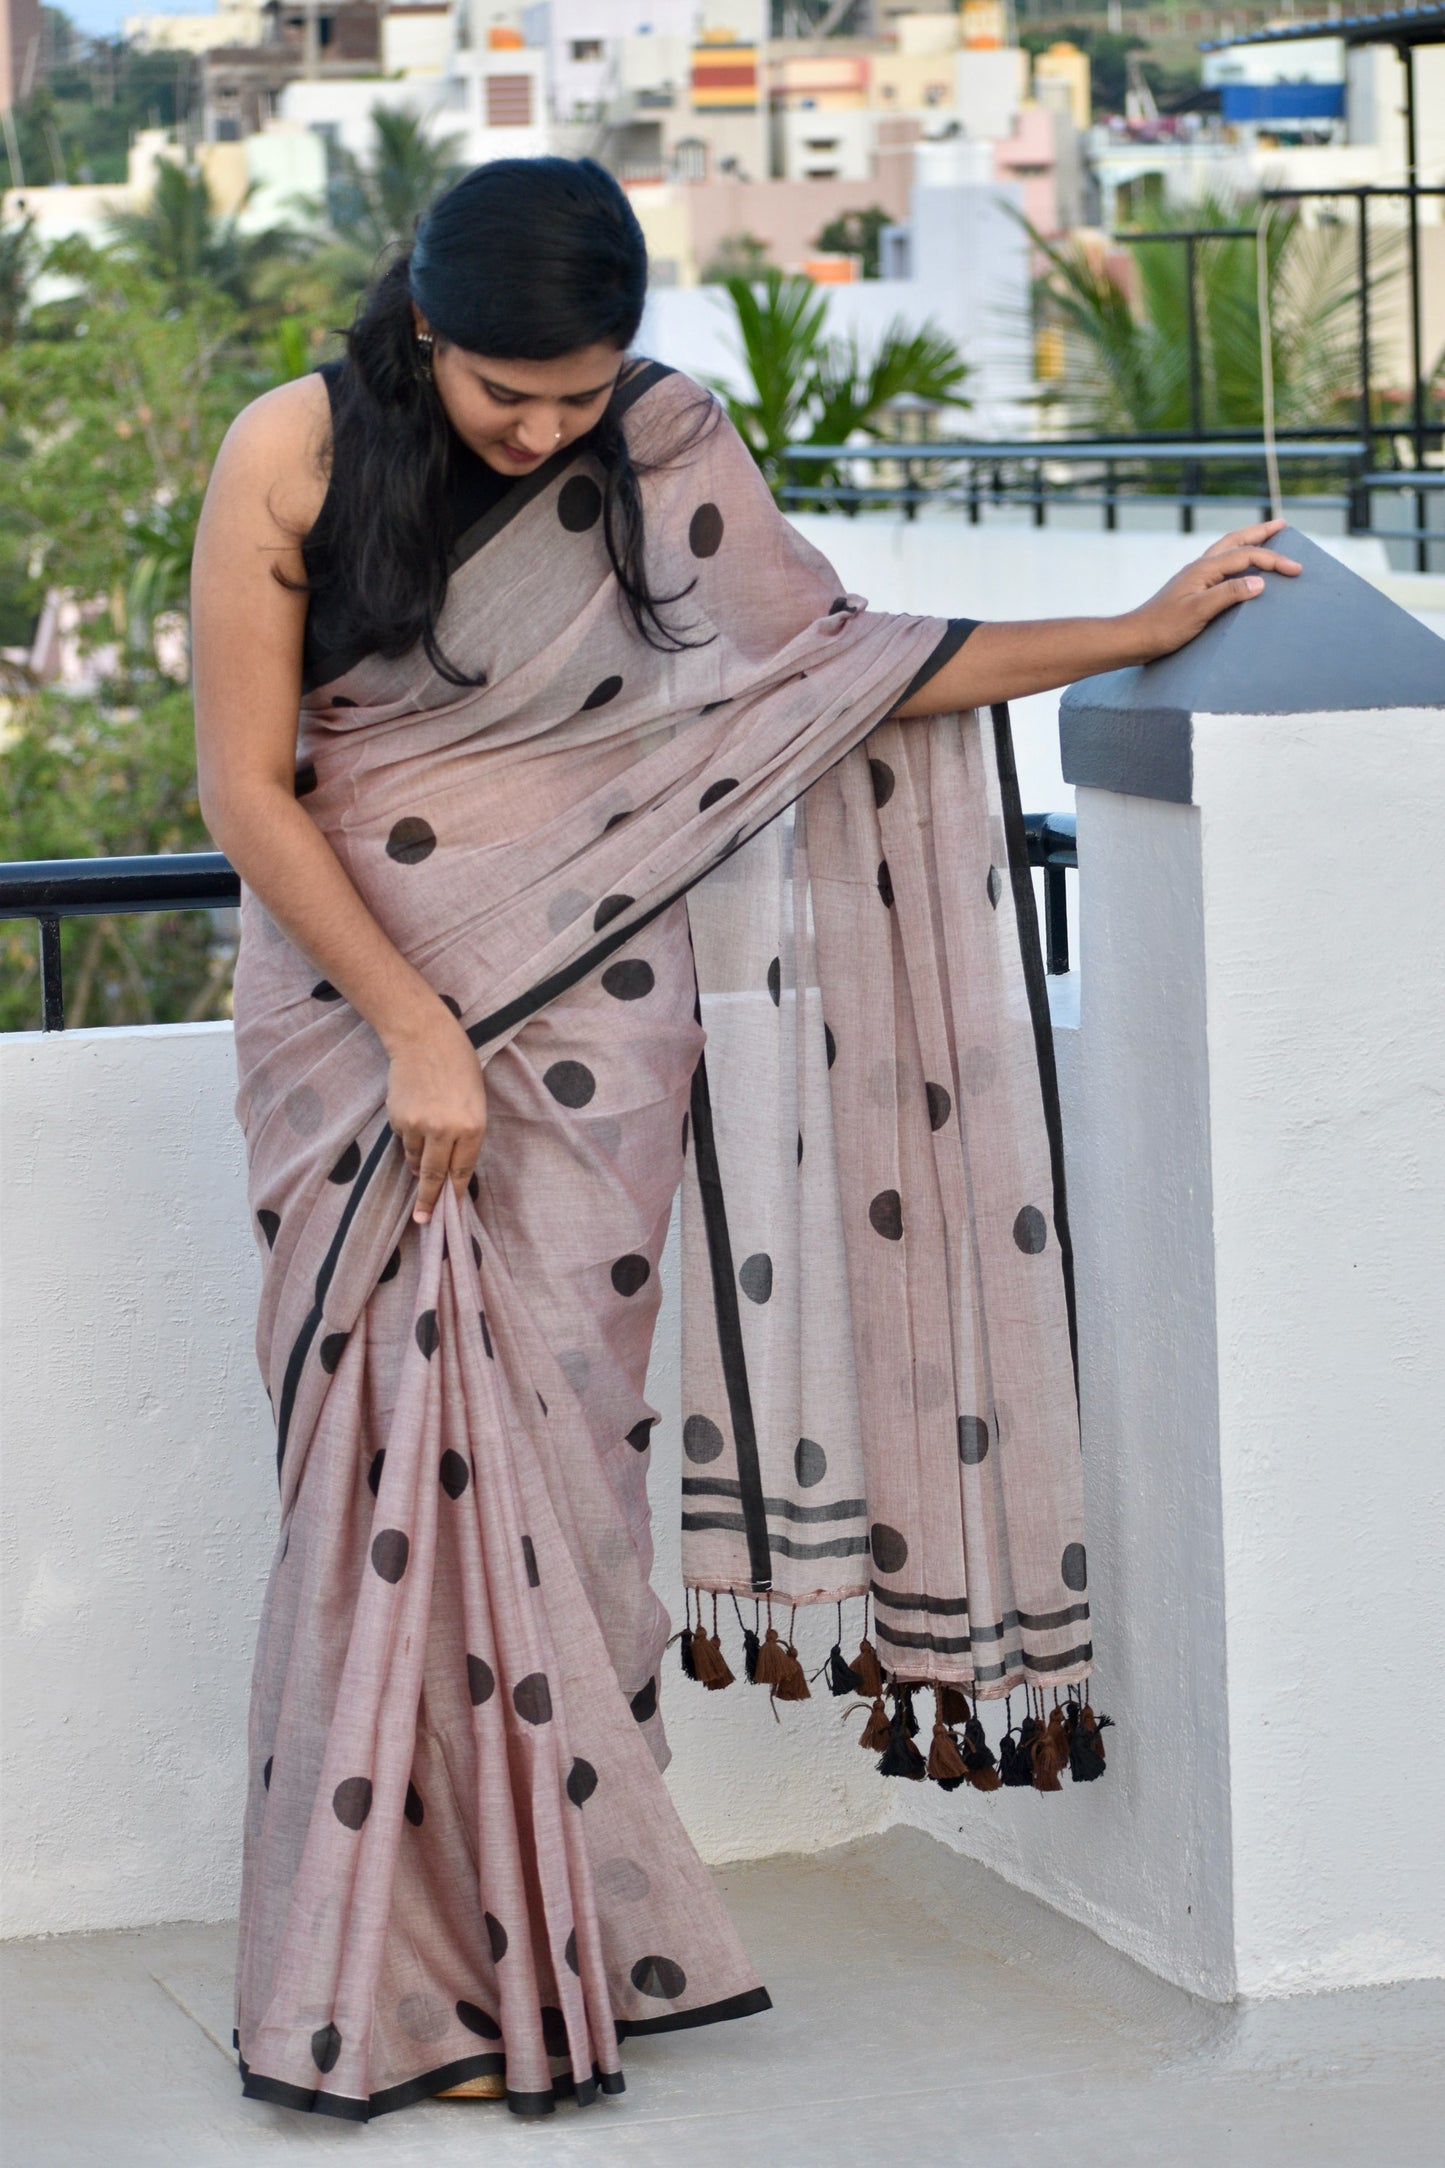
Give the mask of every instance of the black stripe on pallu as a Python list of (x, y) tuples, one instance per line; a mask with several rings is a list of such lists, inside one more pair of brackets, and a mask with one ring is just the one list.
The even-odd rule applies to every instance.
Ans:
[[(967, 1634), (955, 1637), (899, 1632), (875, 1617), (874, 1628), (879, 1640), (898, 1648), (944, 1654), (967, 1654), (974, 1648), (974, 1638)], [(1019, 1660), (1026, 1670), (1039, 1674), (1047, 1674), (1081, 1663), (1093, 1661), (1092, 1641), (1061, 1654), (1048, 1658), (1032, 1656), (1021, 1650)], [(988, 1669), (979, 1669), (979, 1678), (1001, 1676), (1008, 1666), (1001, 1665)]]
[[(244, 2096), (352, 2122), (365, 2122), (377, 2115), (403, 2108), (475, 2077), (504, 2073), (505, 2056), (492, 2052), (468, 2056), (414, 2079), (363, 2098), (329, 2094), (258, 2075), (238, 2056)], [(762, 2012), (773, 2007), (767, 1989), (760, 1987), (711, 2004), (650, 2019), (614, 2021), (619, 2042), (623, 2038), (697, 2027)], [(580, 2105), (590, 2104), (599, 2094), (618, 2095), (626, 2089), (622, 2072), (603, 2072), (594, 2064), (591, 2077), (578, 2085), (570, 2075), (555, 2080), (550, 2092), (508, 2093), (505, 2100), (513, 2113), (526, 2116), (551, 2114), (558, 2099), (575, 2097)]]
[[(771, 1551), (793, 1559), (808, 1559), (867, 1555), (869, 1547), (867, 1535), (839, 1538), (820, 1543), (802, 1543), (780, 1533), (770, 1533), (768, 1538)], [(745, 1532), (748, 1526), (741, 1514), (691, 1514), (684, 1512), (680, 1520), (683, 1532)]]
[[(727, 1524), (744, 1530), (753, 1592), (763, 1594), (772, 1588), (772, 1559), (764, 1506), (759, 1455), (740, 1319), (740, 1310), (704, 1053), (699, 1056), (692, 1081), (690, 1110), (695, 1169), (703, 1213), (719, 1347), (735, 1447), (741, 1515), (728, 1517)], [(696, 1012), (701, 1023), (699, 998)]]
[(1076, 1397), (1078, 1393), (1078, 1352), (1074, 1266), (1067, 1202), (1062, 1126), (1053, 1035), (1032, 874), (1024, 829), (1008, 705), (1004, 702), (991, 707), (1003, 817), (1023, 973), (1033, 1026), (1039, 1081), (1051, 1163), (1054, 1227), (1060, 1250)]
[[(762, 1503), (766, 1513), (800, 1522), (816, 1522), (862, 1518), (866, 1516), (866, 1501), (859, 1499), (838, 1501), (832, 1504), (812, 1506), (799, 1505), (790, 1500), (764, 1497)], [(706, 1496), (741, 1499), (741, 1485), (731, 1479), (683, 1477), (682, 1485), (683, 1496)]]
[[(1032, 1614), (1015, 1610), (1005, 1613), (1000, 1623), (975, 1625), (972, 1629), (975, 1639), (998, 1638), (1002, 1632), (1021, 1625), (1029, 1631), (1050, 1631), (1091, 1617), (1088, 1601), (1084, 1602), (1045, 1614)], [(931, 1615), (959, 1615), (968, 1613), (968, 1598), (936, 1598), (918, 1594), (896, 1594), (884, 1588), (875, 1580), (870, 1584), (873, 1601), (899, 1610), (922, 1611)]]
[(287, 1362), (277, 1417), (278, 1438), (277, 1461), (278, 1480), (286, 1446), (294, 1404), (305, 1360), (323, 1317), (325, 1299), (351, 1225), (362, 1198), (393, 1136), (389, 1123), (385, 1123), (354, 1182), (337, 1227), (317, 1275), (314, 1306), (306, 1316)]

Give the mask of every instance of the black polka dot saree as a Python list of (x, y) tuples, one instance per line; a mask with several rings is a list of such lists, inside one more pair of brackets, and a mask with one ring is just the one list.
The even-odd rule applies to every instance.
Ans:
[[(652, 1589), (647, 1473), (658, 1411), (645, 1398), (662, 1248), (678, 1184), (684, 1188), (684, 1670), (711, 1687), (742, 1671), (783, 1700), (798, 1690), (793, 1610), (865, 1599), (873, 1636), (829, 1681), (873, 1701), (869, 1742), (916, 1775), (911, 1690), (931, 1682), (957, 1765), (987, 1790), (977, 1703), (1025, 1687), (1041, 1735), (1041, 1696), (1090, 1669), (1062, 1187), (1047, 1033), (1005, 718), (886, 719), (971, 630), (966, 621), (871, 614), (784, 519), (722, 412), (686, 377), (647, 364), (620, 394), (643, 477), (649, 572), (677, 644), (648, 645), (622, 606), (604, 545), (601, 470), (568, 452), (516, 486), (458, 544), (438, 645), (473, 685), (454, 684), (422, 656), (334, 658), (303, 702), (296, 790), (381, 925), (462, 1022), (486, 1070), (490, 1128), (472, 1189), (418, 1229), (377, 1038), (247, 893), (235, 998), (239, 1093), (262, 1278), (258, 1349), (276, 1417), (281, 1519), (254, 1672), (236, 2017), (249, 2094), (356, 2121), (491, 2074), (523, 2115), (622, 2089), (620, 2041), (764, 2010), (768, 2000), (667, 1797), (660, 1680), (672, 1624)], [(936, 1734), (928, 1774), (963, 1782)]]

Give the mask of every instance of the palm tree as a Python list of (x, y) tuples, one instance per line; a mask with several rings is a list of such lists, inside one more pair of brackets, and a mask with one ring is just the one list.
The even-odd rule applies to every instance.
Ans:
[(458, 136), (433, 137), (421, 115), (379, 103), (371, 108), (372, 147), (365, 161), (342, 147), (333, 154), (333, 169), (327, 188), (326, 219), (342, 248), (357, 260), (363, 284), (380, 260), (409, 247), (418, 222), (437, 195), (463, 171), (457, 156), (461, 140)]
[[(887, 406), (903, 393), (937, 404), (965, 407), (972, 403), (961, 390), (970, 369), (951, 340), (931, 324), (913, 331), (899, 318), (888, 325), (871, 357), (863, 354), (855, 334), (840, 338), (827, 335), (828, 292), (807, 279), (771, 270), (756, 285), (740, 277), (725, 282), (736, 316), (739, 352), (750, 379), (749, 393), (740, 395), (723, 379), (709, 379), (775, 492), (786, 478), (784, 452), (789, 445), (845, 445), (859, 433), (880, 440), (888, 435)], [(836, 483), (846, 462), (808, 462), (807, 477), (823, 483)]]
[(243, 234), (235, 217), (224, 217), (215, 210), (206, 176), (199, 169), (165, 161), (158, 166), (151, 201), (145, 209), (117, 214), (110, 223), (111, 239), (168, 289), (177, 307), (186, 308), (202, 290), (219, 291), (245, 310), (253, 306), (257, 274), (266, 262), (292, 246), (291, 237), (272, 231)]
[[(1201, 422), (1209, 429), (1259, 429), (1264, 414), (1257, 248), (1264, 248), (1276, 419), (1280, 428), (1320, 426), (1359, 388), (1355, 337), (1357, 294), (1352, 243), (1339, 227), (1306, 227), (1295, 212), (1274, 208), (1260, 239), (1202, 241), (1194, 251)], [(1056, 243), (1029, 229), (1048, 266), (1039, 284), (1044, 310), (1064, 331), (1064, 371), (1059, 394), (1089, 428), (1104, 434), (1184, 433), (1191, 429), (1188, 252), (1181, 242), (1120, 239), (1130, 263), (1126, 279), (1075, 241)], [(1210, 195), (1186, 208), (1159, 213), (1155, 227), (1260, 226), (1262, 206), (1254, 199)], [(1393, 275), (1383, 248), (1373, 286)]]

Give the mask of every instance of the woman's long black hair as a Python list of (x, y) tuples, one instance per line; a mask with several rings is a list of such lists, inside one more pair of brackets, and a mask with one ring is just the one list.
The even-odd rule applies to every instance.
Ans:
[[(330, 480), (324, 515), (305, 552), (311, 603), (325, 596), (328, 651), (397, 656), (420, 644), (435, 668), (454, 683), (470, 683), (438, 651), (436, 629), (448, 581), (447, 480), (454, 439), (415, 335), (414, 301), (437, 338), (492, 359), (550, 360), (601, 343), (625, 352), (639, 328), (646, 294), (647, 256), (641, 228), (618, 182), (594, 161), (547, 157), (499, 159), (474, 169), (441, 196), (421, 223), (411, 252), (392, 263), (367, 295), (347, 336), (347, 359), (333, 392)], [(658, 609), (681, 598), (651, 593), (644, 566), (644, 523), (639, 478), (620, 420), (610, 408), (579, 443), (604, 468), (603, 533), (622, 598), (641, 635), (652, 645), (668, 649), (688, 644), (662, 624)]]

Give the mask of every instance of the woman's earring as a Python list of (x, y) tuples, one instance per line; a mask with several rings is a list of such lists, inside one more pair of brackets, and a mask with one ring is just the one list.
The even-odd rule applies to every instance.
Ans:
[(415, 341), (418, 352), (418, 364), (420, 372), (429, 379), (432, 374), (434, 335), (428, 331), (415, 334)]

